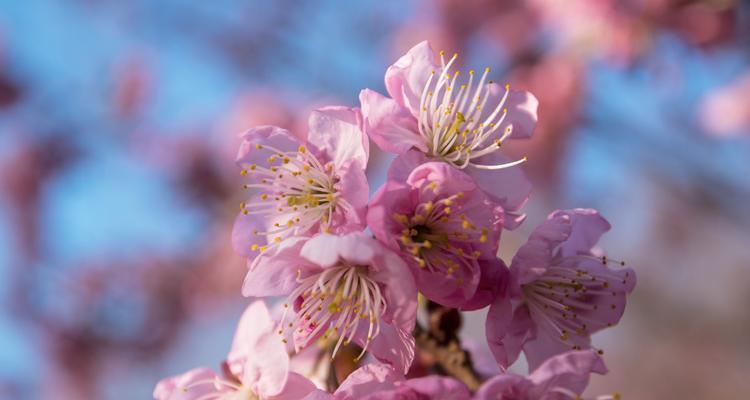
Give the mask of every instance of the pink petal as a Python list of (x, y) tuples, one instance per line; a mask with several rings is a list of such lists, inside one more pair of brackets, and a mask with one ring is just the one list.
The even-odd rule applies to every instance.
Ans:
[(555, 220), (566, 216), (570, 219), (571, 229), (570, 235), (561, 247), (562, 252), (562, 256), (568, 256), (582, 254), (590, 254), (591, 250), (596, 244), (604, 233), (610, 230), (611, 226), (608, 221), (604, 218), (595, 209), (557, 210), (549, 215), (548, 220)]
[[(485, 170), (471, 167), (467, 167), (464, 171), (471, 176), (479, 187), (493, 200), (499, 203), (506, 212), (511, 213), (519, 211), (528, 200), (532, 187), (525, 174), (521, 168), (517, 166), (498, 170)], [(512, 160), (499, 152), (495, 152), (479, 158), (473, 161), (477, 165), (494, 165), (506, 163)], [(523, 220), (523, 215), (517, 216), (517, 224), (512, 224), (506, 223), (506, 229), (512, 229)]]
[[(381, 324), (381, 328), (380, 332), (372, 341), (368, 347), (368, 351), (380, 361), (388, 364), (401, 373), (406, 374), (410, 367), (415, 355), (415, 340), (411, 333), (413, 330), (403, 330), (388, 324)], [(356, 340), (361, 347), (364, 344), (362, 340)]]
[(400, 225), (393, 220), (392, 213), (399, 213), (404, 214), (412, 210), (412, 205), (402, 200), (408, 197), (410, 188), (403, 184), (389, 179), (374, 195), (367, 212), (367, 218), (368, 226), (378, 240), (387, 247), (395, 251), (399, 251), (398, 236), (393, 234), (394, 231), (398, 230)]
[(360, 92), (360, 100), (364, 122), (364, 131), (382, 150), (398, 154), (403, 154), (413, 147), (423, 151), (427, 150), (424, 140), (419, 134), (415, 117), (405, 108), (395, 101), (369, 89)]
[(534, 371), (528, 378), (536, 387), (530, 391), (540, 397), (544, 396), (551, 388), (561, 387), (572, 391), (577, 394), (581, 394), (588, 384), (590, 373), (607, 374), (607, 369), (602, 360), (593, 350), (586, 350), (584, 351), (571, 351), (551, 358), (547, 360)]
[(340, 167), (344, 162), (351, 160), (357, 160), (363, 169), (367, 165), (369, 152), (369, 143), (361, 128), (362, 122), (362, 116), (359, 109), (337, 106), (331, 106), (315, 110), (310, 114), (309, 125), (308, 142), (326, 155), (329, 161), (333, 162), (336, 168)]
[(520, 284), (525, 284), (534, 281), (545, 273), (548, 267), (552, 265), (556, 250), (560, 246), (569, 238), (572, 229), (570, 216), (562, 213), (551, 216), (534, 230), (525, 244), (520, 247), (513, 259), (511, 266), (511, 270), (516, 281)]
[[(290, 372), (287, 379), (286, 384), (281, 392), (276, 395), (270, 397), (269, 400), (295, 400), (304, 398), (307, 399), (313, 399), (316, 397), (305, 397), (318, 391), (315, 385), (307, 378), (299, 374), (292, 372)], [(325, 392), (322, 392), (330, 397), (319, 397), (322, 399), (331, 397), (331, 395)]]
[(420, 395), (432, 400), (454, 400), (471, 399), (471, 394), (466, 386), (458, 380), (448, 377), (432, 375), (430, 376), (407, 380), (404, 385), (412, 389)]
[(385, 75), (385, 82), (386, 88), (391, 97), (399, 104), (409, 109), (413, 115), (419, 115), (419, 103), (425, 85), (432, 72), (439, 70), (439, 66), (436, 62), (436, 56), (430, 45), (426, 40), (416, 45), (389, 67)]
[(492, 260), (478, 260), (481, 272), (480, 279), (476, 290), (473, 296), (461, 306), (461, 311), (471, 311), (483, 308), (491, 304), (497, 297), (502, 289), (508, 285), (509, 273), (508, 268), (500, 258), (496, 258)]
[(517, 357), (520, 352), (520, 344), (517, 348), (510, 348), (505, 343), (508, 332), (510, 328), (513, 314), (510, 299), (504, 295), (500, 295), (490, 306), (486, 318), (485, 329), (488, 345), (502, 371), (509, 366)]
[(483, 384), (476, 393), (474, 399), (479, 400), (515, 399), (521, 399), (532, 398), (525, 395), (532, 386), (530, 382), (526, 381), (522, 376), (507, 373), (498, 375), (490, 379)]

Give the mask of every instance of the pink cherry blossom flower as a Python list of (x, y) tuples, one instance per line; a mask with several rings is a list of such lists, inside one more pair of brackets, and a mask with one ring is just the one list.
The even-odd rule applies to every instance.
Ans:
[(417, 293), (413, 277), (404, 261), (377, 241), (361, 232), (340, 235), (321, 234), (311, 238), (291, 238), (281, 244), (275, 254), (263, 254), (258, 257), (257, 267), (247, 273), (242, 293), (247, 296), (288, 296), (285, 313), (278, 332), (285, 340), (291, 335), (298, 351), (319, 338), (335, 341), (334, 356), (343, 343), (354, 342), (363, 347), (362, 357), (367, 350), (380, 360), (406, 373), (414, 357), (414, 339), (411, 334), (416, 322)]
[[(419, 290), (429, 299), (449, 307), (461, 307), (475, 295), (483, 269), (496, 270), (505, 266), (496, 258), (503, 221), (503, 210), (498, 204), (489, 200), (469, 176), (445, 163), (439, 162), (428, 162), (415, 168), (404, 181), (389, 180), (375, 195), (368, 211), (368, 225), (378, 239), (391, 249), (399, 252), (413, 270)], [(478, 307), (489, 305), (490, 300)]]
[[(467, 80), (459, 79), (461, 71), (450, 72), (457, 58), (456, 54), (447, 61), (441, 51), (439, 63), (430, 45), (426, 41), (416, 45), (390, 67), (385, 74), (385, 83), (390, 99), (367, 88), (360, 93), (365, 131), (383, 150), (403, 155), (411, 150), (423, 153), (429, 158), (446, 162), (474, 177), (482, 189), (499, 201), (505, 201), (508, 187), (498, 183), (498, 179), (505, 180), (506, 173), (516, 181), (523, 181), (528, 193), (530, 186), (518, 169), (507, 169), (526, 160), (509, 161), (499, 151), (501, 146), (508, 138), (529, 138), (536, 124), (538, 100), (528, 92), (511, 91), (507, 85), (504, 89), (486, 79), (490, 69), (486, 69), (477, 82), (474, 70), (469, 71)], [(515, 210), (520, 204), (502, 204), (506, 210)]]
[(339, 400), (401, 400), (410, 399), (421, 400), (462, 400), (471, 398), (470, 392), (464, 384), (450, 377), (438, 376), (429, 376), (406, 380), (403, 376), (390, 367), (382, 364), (368, 364), (356, 370), (346, 378), (333, 394), (328, 393), (318, 390), (308, 395), (304, 400), (324, 400), (328, 399)]
[(241, 173), (250, 180), (244, 187), (256, 190), (251, 199), (241, 204), (241, 211), (235, 222), (232, 237), (234, 248), (241, 255), (254, 259), (258, 251), (262, 252), (274, 247), (290, 236), (311, 236), (321, 231), (338, 233), (363, 229), (369, 190), (364, 170), (367, 164), (369, 148), (367, 139), (360, 129), (361, 117), (359, 110), (342, 107), (326, 107), (311, 112), (308, 135), (295, 135), (281, 128), (270, 126), (255, 127), (244, 134), (237, 160), (242, 169)]
[(197, 368), (180, 375), (164, 379), (158, 383), (154, 391), (154, 398), (158, 400), (216, 400), (247, 399), (299, 399), (316, 389), (314, 385), (307, 378), (289, 371), (289, 358), (285, 347), (274, 334), (274, 324), (263, 301), (257, 301), (248, 306), (241, 318), (225, 366), (225, 378), (221, 377), (208, 368)]
[[(500, 374), (487, 381), (480, 387), (475, 396), (474, 400), (492, 400), (497, 399), (512, 400), (583, 400), (581, 394), (588, 384), (590, 373), (606, 374), (607, 370), (601, 358), (592, 350), (567, 352), (548, 359), (527, 377), (509, 373)], [(618, 394), (597, 397), (598, 400), (605, 400), (620, 399)]]
[(602, 234), (610, 229), (609, 223), (593, 209), (574, 209), (552, 212), (546, 221), (536, 228), (527, 241), (518, 251), (511, 264), (511, 285), (490, 307), (487, 318), (486, 330), (489, 344), (499, 364), (504, 367), (513, 362), (523, 349), (532, 370), (546, 359), (572, 349), (577, 350), (590, 347), (590, 334), (618, 323), (623, 314), (627, 295), (634, 289), (636, 278), (634, 271), (628, 268), (610, 268), (611, 259), (595, 256), (592, 249)]

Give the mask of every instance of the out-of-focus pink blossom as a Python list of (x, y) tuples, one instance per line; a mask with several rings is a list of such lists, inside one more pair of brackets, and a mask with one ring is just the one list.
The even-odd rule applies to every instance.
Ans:
[(263, 301), (257, 301), (248, 306), (241, 318), (226, 362), (225, 377), (221, 377), (207, 368), (197, 368), (180, 375), (164, 379), (157, 384), (153, 394), (156, 400), (235, 399), (246, 398), (289, 400), (300, 399), (316, 388), (307, 378), (289, 371), (289, 358), (285, 347), (274, 334), (274, 323)]
[(515, 211), (520, 205), (506, 201), (505, 185), (495, 184), (506, 174), (520, 174), (519, 170), (509, 168), (524, 161), (524, 159), (510, 162), (499, 151), (504, 141), (510, 138), (528, 138), (532, 134), (537, 118), (536, 112), (538, 103), (535, 97), (527, 92), (510, 90), (507, 84), (504, 90), (487, 79), (489, 68), (478, 78), (471, 69), (466, 80), (459, 80), (460, 71), (451, 71), (457, 55), (446, 60), (442, 51), (438, 59), (427, 41), (418, 44), (388, 68), (384, 79), (390, 98), (368, 89), (363, 90), (360, 94), (365, 131), (382, 150), (404, 155), (411, 150), (423, 153), (430, 159), (444, 161), (472, 176), (486, 193), (501, 203), (506, 210)]
[[(405, 180), (390, 180), (375, 194), (368, 211), (368, 224), (378, 239), (392, 249), (399, 252), (409, 265), (414, 273), (419, 290), (429, 299), (446, 306), (461, 307), (475, 295), (483, 270), (496, 270), (504, 267), (496, 256), (503, 222), (503, 210), (499, 205), (488, 199), (469, 176), (445, 163), (439, 162), (428, 162), (415, 168)], [(474, 308), (486, 306), (488, 301)]]
[[(607, 370), (601, 358), (592, 349), (583, 351), (572, 351), (558, 355), (547, 360), (526, 377), (510, 373), (501, 374), (490, 379), (481, 386), (474, 397), (475, 400), (491, 400), (495, 399), (512, 400), (583, 400), (580, 396), (588, 384), (590, 373), (606, 374)], [(617, 394), (609, 396), (600, 396), (596, 400), (619, 399)]]
[(591, 252), (602, 234), (610, 229), (610, 224), (593, 209), (574, 209), (553, 212), (544, 223), (537, 227), (515, 256), (511, 264), (511, 285), (508, 291), (501, 294), (489, 308), (486, 327), (488, 342), (500, 366), (509, 366), (523, 349), (531, 370), (541, 364), (545, 359), (572, 349), (590, 348), (590, 334), (618, 323), (624, 311), (627, 294), (633, 290), (636, 280), (634, 271), (628, 268), (614, 269), (609, 267), (610, 260), (605, 257), (597, 257)]
[(404, 261), (377, 241), (361, 232), (354, 232), (340, 236), (321, 234), (310, 239), (300, 237), (290, 238), (280, 244), (275, 254), (264, 253), (258, 257), (256, 265), (248, 272), (243, 289), (244, 296), (289, 296), (280, 329), (281, 336), (292, 336), (297, 350), (305, 347), (319, 338), (335, 340), (334, 355), (342, 344), (353, 342), (363, 347), (362, 356), (366, 350), (382, 361), (390, 364), (405, 374), (414, 358), (414, 339), (411, 333), (415, 325), (417, 305), (417, 292), (413, 277)]
[(701, 109), (701, 122), (708, 131), (710, 133), (717, 136), (729, 136), (743, 134), (750, 134), (750, 99), (747, 94), (750, 93), (750, 73), (747, 73), (725, 86), (709, 94), (703, 102)]
[(250, 200), (241, 204), (241, 210), (235, 222), (232, 239), (236, 252), (252, 260), (258, 252), (276, 248), (287, 237), (303, 235), (310, 236), (320, 232), (339, 233), (364, 229), (369, 188), (364, 171), (369, 154), (368, 141), (360, 129), (361, 121), (360, 110), (342, 107), (328, 107), (314, 111), (309, 118), (309, 134), (295, 135), (284, 129), (272, 126), (255, 127), (244, 134), (237, 161), (248, 181), (244, 188), (256, 190)]
[(464, 384), (457, 380), (449, 377), (433, 375), (424, 377), (406, 380), (402, 375), (390, 367), (382, 364), (368, 364), (354, 371), (339, 387), (333, 394), (318, 390), (309, 395), (304, 400), (324, 400), (328, 399), (341, 400), (400, 400), (404, 399), (459, 400), (471, 398), (470, 392)]

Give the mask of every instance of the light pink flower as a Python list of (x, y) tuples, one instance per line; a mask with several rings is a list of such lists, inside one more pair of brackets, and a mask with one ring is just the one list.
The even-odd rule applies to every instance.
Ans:
[[(391, 249), (398, 251), (411, 267), (416, 279), (418, 289), (429, 299), (449, 307), (461, 307), (476, 294), (483, 270), (497, 270), (505, 267), (496, 257), (503, 221), (503, 210), (498, 204), (489, 200), (469, 176), (445, 163), (439, 162), (428, 162), (417, 167), (403, 180), (390, 180), (375, 194), (368, 211), (368, 225), (379, 240)], [(495, 296), (485, 296), (487, 300), (476, 309), (489, 304)]]
[(368, 364), (356, 370), (346, 378), (333, 394), (317, 390), (306, 397), (305, 400), (404, 400), (408, 399), (421, 400), (462, 400), (471, 398), (470, 392), (463, 383), (449, 377), (435, 375), (406, 380), (402, 375), (388, 366), (381, 364)]
[(602, 234), (610, 229), (610, 224), (593, 209), (574, 209), (553, 212), (544, 223), (537, 227), (517, 253), (511, 264), (511, 286), (498, 297), (488, 311), (486, 328), (488, 341), (498, 363), (503, 367), (512, 363), (523, 349), (532, 370), (546, 359), (572, 349), (577, 350), (590, 347), (590, 334), (618, 323), (623, 314), (627, 295), (634, 289), (636, 278), (634, 271), (628, 268), (610, 268), (611, 259), (594, 256), (592, 249)]
[(263, 254), (258, 257), (257, 267), (248, 272), (242, 292), (247, 296), (264, 296), (287, 295), (286, 309), (278, 333), (285, 337), (292, 336), (297, 351), (319, 338), (335, 340), (334, 356), (342, 343), (355, 342), (377, 358), (406, 373), (414, 357), (414, 339), (411, 334), (415, 325), (417, 305), (417, 293), (413, 278), (405, 262), (374, 239), (360, 232), (355, 232), (340, 236), (323, 234), (310, 238), (291, 238), (281, 244), (275, 254)]
[(311, 236), (319, 232), (339, 233), (363, 229), (369, 190), (364, 170), (368, 159), (368, 140), (361, 130), (361, 117), (359, 110), (342, 107), (328, 107), (313, 111), (310, 117), (308, 134), (296, 136), (284, 129), (272, 126), (255, 127), (244, 134), (237, 161), (248, 181), (244, 188), (255, 189), (251, 200), (241, 203), (241, 211), (236, 220), (232, 236), (234, 248), (241, 255), (254, 259), (258, 251), (266, 251), (292, 236)]
[[(510, 373), (500, 374), (484, 383), (477, 392), (474, 398), (476, 400), (492, 400), (496, 399), (509, 400), (582, 400), (581, 394), (588, 384), (590, 373), (606, 374), (607, 370), (601, 358), (592, 350), (567, 352), (548, 359), (527, 377)], [(615, 395), (598, 397), (599, 400), (618, 399), (619, 395)]]
[[(478, 80), (473, 70), (469, 71), (467, 80), (460, 79), (460, 71), (450, 72), (457, 55), (446, 61), (442, 51), (438, 59), (426, 41), (415, 46), (388, 69), (384, 78), (390, 98), (366, 88), (360, 94), (365, 131), (383, 150), (403, 155), (411, 150), (423, 153), (429, 158), (444, 161), (472, 176), (489, 195), (502, 202), (505, 210), (516, 211), (523, 203), (507, 201), (508, 191), (531, 190), (521, 170), (509, 168), (525, 160), (509, 162), (499, 151), (503, 142), (510, 138), (525, 138), (531, 135), (536, 123), (538, 102), (534, 96), (527, 92), (511, 91), (508, 86), (503, 88), (487, 80), (488, 68)], [(524, 188), (512, 188), (498, 183), (498, 179), (523, 182)]]
[(243, 398), (262, 399), (299, 399), (316, 389), (313, 383), (302, 376), (289, 371), (289, 358), (285, 347), (274, 334), (274, 324), (263, 301), (257, 301), (248, 306), (241, 318), (226, 363), (226, 376), (222, 378), (208, 368), (197, 368), (180, 375), (164, 379), (157, 384), (153, 394), (156, 400), (227, 400)]

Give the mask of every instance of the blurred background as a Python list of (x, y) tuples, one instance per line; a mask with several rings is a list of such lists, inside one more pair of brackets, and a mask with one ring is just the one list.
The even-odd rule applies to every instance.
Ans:
[[(413, 44), (428, 38), (436, 49), (459, 53), (462, 67), (493, 67), (492, 79), (531, 91), (540, 99), (540, 118), (534, 139), (509, 147), (515, 155), (529, 155), (525, 168), (535, 185), (525, 225), (503, 238), (503, 256), (507, 261), (531, 229), (555, 208), (596, 207), (615, 227), (601, 243), (611, 256), (626, 260), (638, 273), (639, 282), (620, 326), (595, 336), (612, 373), (593, 379), (590, 395), (619, 391), (627, 399), (740, 399), (750, 393), (750, 171), (750, 8), (738, 0), (474, 0), (321, 2), (220, 0), (216, 1), (0, 0), (0, 399), (147, 399), (159, 378), (200, 365), (217, 366), (227, 352), (236, 321), (247, 302), (239, 293), (245, 267), (230, 248), (229, 235), (242, 193), (237, 169), (233, 165), (238, 133), (260, 123), (304, 130), (309, 109), (322, 104), (358, 105), (358, 91), (366, 86), (384, 93), (383, 71)], [(373, 192), (381, 182), (388, 157), (373, 148), (370, 176)], [(482, 312), (467, 315), (466, 339), (482, 342)]]

